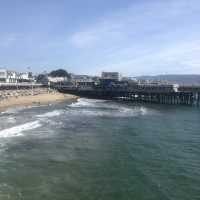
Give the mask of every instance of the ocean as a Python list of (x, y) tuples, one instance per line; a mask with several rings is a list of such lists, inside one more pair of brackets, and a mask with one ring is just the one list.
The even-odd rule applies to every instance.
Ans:
[(21, 107), (5, 111), (0, 114), (0, 200), (100, 200), (200, 200), (200, 108), (183, 106), (142, 104), (130, 102), (120, 102), (86, 99), (82, 98), (75, 102), (70, 101), (43, 106)]

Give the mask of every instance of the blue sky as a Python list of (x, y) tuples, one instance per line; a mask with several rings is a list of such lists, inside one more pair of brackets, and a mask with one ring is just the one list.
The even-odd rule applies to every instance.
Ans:
[(20, 71), (26, 71), (29, 66), (33, 72), (49, 71), (58, 68), (63, 68), (71, 72), (79, 74), (100, 74), (101, 71), (118, 71), (125, 75), (131, 76), (144, 75), (167, 74), (200, 74), (200, 27), (199, 23), (200, 15), (200, 0), (82, 0), (0, 0), (0, 67), (12, 69)]

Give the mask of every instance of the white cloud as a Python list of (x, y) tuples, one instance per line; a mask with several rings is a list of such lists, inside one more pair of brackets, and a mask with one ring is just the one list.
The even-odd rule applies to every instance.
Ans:
[(74, 33), (69, 39), (69, 41), (74, 47), (79, 48), (90, 48), (95, 46), (101, 44), (106, 41), (110, 39), (118, 39), (121, 35), (120, 24), (110, 23), (108, 23), (104, 21), (103, 21), (100, 23), (93, 27), (90, 27), (86, 30)]
[(199, 57), (200, 51), (200, 41), (196, 41), (198, 42), (192, 42), (176, 44), (167, 47), (159, 50), (160, 51), (155, 51), (136, 58), (122, 60), (118, 60), (107, 65), (106, 71), (107, 70), (117, 70), (126, 74), (128, 74), (132, 71), (132, 74), (142, 75), (144, 73), (154, 75), (154, 74), (163, 73), (200, 73), (200, 61)]
[(101, 19), (95, 24), (74, 33), (69, 39), (70, 42), (74, 48), (77, 48), (81, 51), (78, 53), (91, 54), (96, 61), (96, 66), (98, 67), (91, 69), (96, 71), (105, 70), (117, 70), (127, 74), (139, 74), (148, 73), (152, 74), (161, 73), (174, 73), (172, 72), (182, 73), (184, 69), (186, 73), (193, 72), (200, 73), (199, 67), (198, 69), (200, 45), (199, 37), (200, 29), (198, 23), (197, 16), (200, 11), (200, 4), (195, 0), (188, 1), (184, 0), (178, 0), (176, 1), (170, 0), (168, 1), (151, 1), (144, 4), (136, 4), (128, 8), (112, 14)]
[[(176, 17), (180, 17), (191, 13), (198, 9), (192, 2), (188, 3), (188, 1), (184, 0), (170, 0), (168, 1), (151, 2), (147, 2), (144, 4), (134, 5), (129, 8), (120, 10), (120, 11), (111, 14), (100, 19), (97, 23), (78, 31), (71, 35), (69, 39), (70, 43), (75, 46), (73, 47), (82, 48), (93, 47), (104, 44), (108, 44), (115, 42), (134, 41), (134, 37), (138, 37), (143, 35), (147, 37), (154, 33), (158, 34), (163, 31), (169, 31), (165, 29), (170, 25), (173, 27), (174, 23)], [(180, 24), (174, 24), (179, 28)], [(176, 29), (172, 30), (176, 32)]]

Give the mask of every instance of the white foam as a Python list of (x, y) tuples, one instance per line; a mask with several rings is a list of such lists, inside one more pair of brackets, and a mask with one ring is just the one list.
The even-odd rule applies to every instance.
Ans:
[(7, 120), (9, 123), (15, 123), (16, 121), (17, 120), (13, 117), (8, 117)]
[(100, 107), (102, 102), (103, 104), (105, 101), (105, 100), (89, 99), (81, 98), (76, 101), (78, 102), (73, 103), (70, 105), (68, 106), (71, 107), (79, 108), (82, 107)]
[(62, 114), (64, 112), (61, 110), (53, 110), (55, 111), (48, 112), (43, 114), (37, 115), (37, 117), (42, 118), (48, 118), (58, 116)]
[(140, 109), (142, 115), (146, 115), (147, 114), (151, 112), (146, 109), (148, 108), (142, 107)]
[(79, 115), (94, 116), (98, 116), (117, 117), (132, 117), (141, 115), (145, 115), (150, 113), (150, 110), (145, 107), (138, 106), (132, 107), (126, 105), (115, 103), (114, 103), (111, 101), (102, 100), (90, 99), (80, 98), (76, 103), (72, 103), (69, 107), (76, 108), (76, 110), (74, 110), (70, 113), (73, 115)]
[(130, 107), (130, 108), (128, 107), (122, 106), (117, 108), (119, 109), (117, 110), (112, 113), (114, 116), (115, 117), (135, 117), (140, 115), (144, 115), (147, 114), (147, 110), (145, 108), (141, 107)]
[(37, 104), (35, 105), (28, 106), (25, 108), (29, 109), (33, 108), (37, 108), (44, 107), (51, 106), (51, 104), (45, 105), (47, 104), (42, 105), (44, 104), (40, 105), (39, 103), (39, 105)]
[(73, 103), (67, 107), (86, 109), (100, 109), (113, 110), (117, 110), (119, 109), (119, 105), (108, 100), (104, 100), (90, 99), (80, 98), (82, 99), (80, 99), (75, 103)]
[(122, 106), (120, 108), (118, 105), (118, 107), (114, 109), (111, 106), (111, 109), (97, 109), (91, 108), (93, 109), (87, 108), (83, 109), (69, 110), (66, 112), (70, 113), (70, 116), (86, 116), (109, 117), (124, 117), (122, 118), (129, 117), (135, 117), (137, 116), (149, 114), (149, 113), (148, 109), (141, 107), (130, 108)]
[(16, 126), (6, 129), (0, 131), (0, 137), (3, 138), (11, 137), (22, 136), (24, 131), (35, 129), (41, 126), (42, 125), (38, 122), (40, 121), (32, 121), (34, 122), (30, 122), (20, 125)]

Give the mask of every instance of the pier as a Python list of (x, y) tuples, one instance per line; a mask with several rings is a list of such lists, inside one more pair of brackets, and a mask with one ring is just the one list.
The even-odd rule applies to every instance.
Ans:
[(141, 102), (150, 103), (164, 104), (175, 105), (181, 105), (200, 106), (200, 86), (188, 86), (166, 85), (136, 85), (132, 86), (128, 85), (128, 86), (119, 85), (116, 87), (97, 87), (87, 86), (75, 87), (69, 86), (61, 85), (56, 87), (60, 92), (74, 94), (82, 97), (102, 99), (117, 99), (127, 101)]

